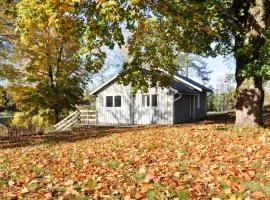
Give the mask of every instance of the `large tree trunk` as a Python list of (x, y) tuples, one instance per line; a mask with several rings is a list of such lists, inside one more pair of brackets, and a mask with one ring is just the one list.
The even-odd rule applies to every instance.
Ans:
[(235, 76), (237, 85), (236, 92), (236, 102), (235, 109), (236, 117), (235, 126), (252, 126), (263, 125), (263, 112), (264, 98), (263, 81), (263, 77), (257, 75), (251, 76), (247, 76), (243, 75), (248, 65), (253, 63), (253, 60), (245, 55), (239, 55), (235, 57), (236, 59), (236, 69)]
[(262, 78), (260, 77), (242, 78), (240, 78), (239, 73), (237, 77), (236, 104), (235, 110), (236, 114), (236, 118), (235, 125), (238, 126), (252, 126), (263, 125), (263, 113), (264, 95), (264, 91), (262, 85)]
[[(235, 33), (235, 50), (234, 48), (236, 63), (236, 71), (235, 75), (237, 84), (236, 95), (236, 117), (235, 126), (255, 126), (263, 124), (263, 106), (264, 102), (263, 77), (258, 72), (261, 68), (255, 64), (260, 57), (261, 49), (264, 45), (266, 41), (263, 35), (268, 25), (269, 11), (270, 5), (269, 0), (252, 0), (248, 1), (244, 0), (233, 0), (232, 13), (234, 16), (238, 32)], [(244, 72), (248, 72), (246, 76)]]

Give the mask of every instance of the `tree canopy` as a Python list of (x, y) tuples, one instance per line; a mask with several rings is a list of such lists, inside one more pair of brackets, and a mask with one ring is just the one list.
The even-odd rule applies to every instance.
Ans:
[[(269, 27), (270, 19), (270, 2), (266, 0), (210, 0), (198, 1), (176, 0), (172, 1), (156, 0), (94, 0), (90, 1), (82, 0), (67, 0), (63, 1), (57, 0), (19, 0), (15, 5), (15, 15), (17, 31), (19, 38), (15, 48), (26, 49), (24, 55), (28, 54), (30, 59), (26, 72), (29, 73), (33, 67), (43, 65), (44, 60), (40, 59), (46, 51), (38, 42), (44, 45), (48, 42), (52, 45), (49, 51), (54, 57), (58, 54), (63, 42), (73, 54), (65, 54), (68, 58), (77, 53), (76, 59), (69, 64), (61, 62), (61, 66), (68, 65), (62, 70), (67, 73), (74, 70), (74, 66), (83, 66), (88, 73), (98, 72), (103, 66), (105, 57), (104, 46), (112, 48), (116, 45), (122, 46), (125, 42), (123, 29), (130, 32), (127, 41), (130, 59), (124, 65), (120, 82), (127, 84), (131, 83), (135, 91), (144, 90), (150, 86), (167, 86), (171, 78), (160, 71), (165, 71), (172, 76), (178, 69), (174, 61), (180, 53), (186, 53), (204, 56), (212, 56), (233, 54), (236, 60), (236, 79), (237, 83), (236, 98), (236, 124), (243, 125), (263, 124), (262, 112), (264, 92), (262, 86), (262, 79), (270, 76), (269, 44), (270, 32)], [(143, 68), (149, 68), (152, 73), (144, 73)], [(76, 45), (72, 47), (69, 44), (75, 41)], [(14, 7), (14, 4), (8, 5)]]

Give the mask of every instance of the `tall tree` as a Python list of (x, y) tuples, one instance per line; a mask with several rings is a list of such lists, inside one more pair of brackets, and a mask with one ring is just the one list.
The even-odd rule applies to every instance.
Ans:
[[(220, 54), (225, 55), (233, 53), (236, 60), (236, 70), (235, 75), (237, 84), (236, 97), (236, 125), (254, 125), (263, 124), (262, 114), (264, 94), (262, 83), (263, 77), (270, 77), (270, 62), (269, 58), (270, 34), (269, 26), (270, 20), (270, 0), (194, 0), (190, 1), (184, 0), (171, 1), (157, 0), (75, 0), (62, 1), (58, 0), (34, 1), (45, 5), (49, 2), (53, 4), (59, 4), (78, 5), (84, 24), (82, 29), (83, 33), (81, 39), (81, 53), (85, 55), (85, 60), (91, 72), (97, 72), (104, 63), (105, 54), (101, 47), (105, 45), (113, 49), (115, 43), (124, 44), (124, 39), (122, 31), (123, 26), (131, 32), (128, 42), (129, 54), (130, 59), (124, 64), (121, 82), (125, 84), (131, 83), (135, 90), (144, 90), (148, 87), (157, 85), (164, 86), (168, 85), (172, 75), (177, 71), (178, 67), (174, 62), (179, 52), (205, 56), (216, 56)], [(66, 15), (57, 15), (57, 19), (72, 17), (71, 13)], [(36, 22), (35, 15), (32, 15), (27, 23)], [(151, 73), (145, 73), (144, 67), (150, 68)], [(29, 7), (33, 7), (30, 0), (20, 0), (29, 3)], [(69, 9), (70, 5), (65, 7)]]
[(54, 122), (58, 121), (60, 112), (65, 108), (69, 108), (73, 106), (81, 100), (83, 93), (83, 88), (87, 75), (82, 58), (77, 56), (80, 49), (80, 40), (81, 36), (80, 25), (83, 19), (76, 15), (75, 10), (76, 5), (69, 2), (60, 2), (46, 1), (42, 3), (38, 1), (26, 0), (19, 2), (16, 6), (16, 22), (18, 37), (14, 42), (15, 49), (12, 58), (12, 63), (2, 66), (2, 70), (9, 83), (9, 92), (15, 101), (19, 109), (35, 114), (41, 109), (48, 109), (53, 111), (54, 115)]
[[(16, 33), (15, 31), (16, 27), (14, 23), (15, 18), (14, 17), (12, 10), (7, 9), (5, 1), (1, 1), (0, 4), (0, 66), (2, 67), (9, 64), (9, 60), (13, 50), (13, 40), (16, 39)], [(10, 7), (12, 7), (12, 8), (16, 5), (15, 2), (10, 2)], [(0, 80), (4, 79), (3, 78), (3, 74), (1, 69), (0, 71)]]
[[(177, 70), (170, 59), (176, 57), (175, 52), (182, 52), (191, 53), (208, 56), (215, 56), (219, 54), (226, 55), (232, 53), (236, 60), (236, 70), (235, 75), (237, 84), (236, 95), (236, 125), (246, 126), (259, 125), (263, 124), (262, 112), (264, 99), (264, 93), (262, 85), (263, 77), (270, 77), (270, 59), (269, 61), (270, 35), (269, 25), (270, 23), (270, 0), (211, 0), (199, 1), (195, 0), (191, 1), (182, 0), (176, 1), (150, 0), (142, 1), (138, 0), (131, 3), (132, 10), (139, 10), (140, 15), (137, 22), (134, 26), (133, 35), (129, 41), (130, 45), (129, 53), (133, 59), (131, 62), (125, 65), (128, 73), (123, 74), (131, 79), (136, 75), (140, 75), (139, 69), (148, 62), (152, 73), (149, 78), (160, 84), (164, 83), (163, 79), (158, 70), (162, 69), (168, 71), (171, 75)], [(132, 84), (147, 84), (146, 82), (133, 80)]]
[(180, 54), (177, 56), (176, 63), (179, 67), (179, 71), (184, 75), (187, 77), (195, 76), (201, 79), (201, 80), (205, 85), (210, 79), (209, 75), (210, 75), (212, 71), (208, 69), (207, 63), (201, 57), (194, 55), (184, 54)]

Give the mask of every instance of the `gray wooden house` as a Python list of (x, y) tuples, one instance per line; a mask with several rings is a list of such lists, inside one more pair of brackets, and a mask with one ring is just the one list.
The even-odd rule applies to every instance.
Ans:
[(170, 87), (163, 89), (159, 87), (151, 88), (149, 89), (148, 93), (138, 93), (135, 95), (131, 95), (131, 85), (126, 86), (118, 84), (116, 80), (117, 76), (116, 76), (93, 91), (92, 94), (96, 96), (96, 120), (98, 124), (124, 124), (128, 125), (137, 124), (143, 125), (144, 124), (174, 124), (198, 120), (205, 117), (207, 113), (207, 93), (213, 92), (210, 89), (192, 80), (178, 74), (176, 74), (170, 86)]

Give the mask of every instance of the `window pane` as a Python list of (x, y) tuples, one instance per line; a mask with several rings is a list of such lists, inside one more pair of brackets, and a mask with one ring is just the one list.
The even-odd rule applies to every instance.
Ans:
[(113, 107), (113, 97), (111, 96), (106, 96), (106, 107)]
[(142, 106), (145, 107), (149, 107), (150, 105), (150, 95), (143, 94), (142, 97)]
[(114, 103), (115, 107), (121, 107), (121, 96), (115, 96), (114, 99)]
[(157, 95), (155, 94), (153, 95), (152, 96), (152, 105), (153, 107), (157, 107)]
[(150, 95), (147, 95), (147, 107), (151, 106), (150, 105)]

